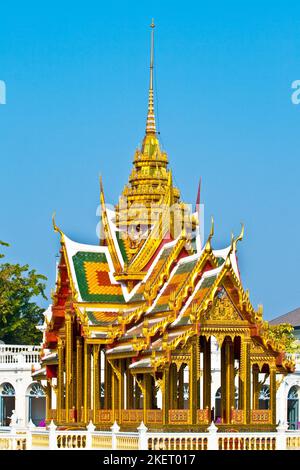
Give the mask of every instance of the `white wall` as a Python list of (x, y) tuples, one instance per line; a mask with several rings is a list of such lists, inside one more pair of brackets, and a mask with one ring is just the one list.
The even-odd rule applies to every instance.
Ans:
[(13, 386), (15, 390), (15, 410), (18, 421), (18, 425), (25, 426), (28, 422), (28, 406), (29, 402), (27, 394), (30, 386), (33, 382), (31, 375), (33, 366), (36, 370), (40, 367), (39, 362), (39, 355), (40, 347), (34, 346), (6, 345), (0, 344), (0, 386), (7, 382)]

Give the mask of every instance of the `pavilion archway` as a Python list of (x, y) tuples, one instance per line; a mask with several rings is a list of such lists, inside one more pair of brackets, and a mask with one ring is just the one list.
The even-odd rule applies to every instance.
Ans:
[(299, 425), (299, 386), (295, 385), (290, 388), (290, 389), (288, 393), (287, 402), (287, 418), (289, 429), (293, 430), (298, 429)]
[(28, 421), (32, 420), (32, 421), (36, 426), (43, 425), (45, 420), (46, 406), (46, 399), (44, 391), (42, 387), (39, 383), (35, 382), (28, 387), (26, 394), (26, 398), (28, 409)]
[(8, 382), (6, 382), (0, 385), (0, 420), (1, 426), (10, 426), (10, 418), (12, 415), (13, 410), (15, 410), (15, 390), (12, 384)]

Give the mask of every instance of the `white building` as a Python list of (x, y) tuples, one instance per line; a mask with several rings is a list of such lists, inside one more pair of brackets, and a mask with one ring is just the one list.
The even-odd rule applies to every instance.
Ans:
[(10, 418), (14, 409), (17, 420), (17, 425), (22, 427), (27, 425), (30, 419), (37, 425), (43, 422), (45, 417), (45, 398), (43, 389), (38, 382), (33, 381), (32, 376), (33, 369), (39, 369), (40, 353), (41, 348), (39, 346), (25, 345), (10, 345), (0, 344), (0, 426), (8, 426), (10, 423)]
[(296, 429), (300, 429), (299, 404), (300, 392), (300, 354), (294, 355), (294, 359), (296, 363), (296, 369), (293, 374), (289, 374), (285, 377), (282, 380), (277, 391), (277, 420), (285, 421), (289, 424), (289, 429), (295, 430)]
[[(299, 403), (300, 393), (300, 354), (295, 354), (296, 370), (294, 374), (290, 374), (282, 380), (282, 382), (277, 391), (277, 417), (282, 420), (284, 416), (286, 418), (290, 429), (300, 429)], [(286, 314), (280, 316), (270, 321), (270, 325), (276, 325), (284, 323), (290, 323), (294, 328), (294, 334), (298, 341), (300, 340), (300, 307)]]

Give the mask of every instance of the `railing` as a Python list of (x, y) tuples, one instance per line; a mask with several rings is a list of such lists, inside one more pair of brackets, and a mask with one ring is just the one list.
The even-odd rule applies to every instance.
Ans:
[[(126, 409), (121, 411), (121, 422), (125, 425), (138, 425), (145, 418), (145, 422), (151, 425), (158, 424), (162, 424), (163, 420), (163, 414), (161, 409), (150, 409), (145, 411), (145, 416), (144, 415), (144, 411), (140, 409)], [(95, 423), (101, 425), (107, 425), (111, 424), (115, 421), (119, 421), (119, 410), (104, 409), (96, 410), (95, 417)], [(84, 410), (82, 409), (77, 412), (73, 409), (69, 411), (69, 418), (68, 423), (76, 422), (76, 415), (78, 422), (84, 422)], [(57, 410), (52, 408), (49, 412), (49, 419), (57, 420)], [(66, 410), (62, 408), (60, 421), (66, 424)], [(89, 420), (94, 421), (94, 414), (93, 410), (89, 410)]]
[(48, 432), (46, 435), (44, 430), (41, 432), (33, 432), (32, 435), (32, 447), (38, 449), (42, 448), (45, 449), (49, 447), (49, 437)]
[(85, 449), (87, 445), (87, 439), (86, 432), (78, 431), (60, 431), (58, 435), (57, 436), (57, 448), (60, 449)]
[(234, 436), (226, 433), (222, 434), (222, 436), (218, 437), (218, 449), (221, 450), (276, 450), (276, 433), (264, 433), (261, 435), (257, 433), (251, 436), (240, 433)]
[(154, 410), (146, 410), (146, 423), (150, 425), (157, 424), (161, 424), (163, 421), (163, 414), (162, 410), (158, 409), (156, 411), (156, 409)]
[[(115, 421), (120, 422), (124, 425), (137, 425), (142, 421), (151, 426), (158, 425), (162, 425), (163, 421), (163, 411), (160, 409), (150, 409), (146, 410), (138, 409), (127, 409), (121, 410), (121, 420), (119, 410), (101, 409), (94, 414), (93, 410), (89, 410), (88, 420), (94, 421), (98, 425), (110, 425)], [(174, 410), (169, 410), (169, 425), (185, 424), (189, 424), (191, 418), (190, 409), (176, 409)], [(78, 411), (80, 412), (76, 414), (76, 410), (69, 410), (68, 415), (69, 419), (66, 422), (66, 417), (67, 413), (65, 409), (62, 409), (60, 415), (60, 422), (65, 424), (77, 421), (80, 422), (84, 422), (84, 409)], [(210, 412), (208, 408), (197, 410), (197, 424), (208, 425), (210, 422)], [(57, 410), (51, 409), (49, 412), (49, 418), (55, 421), (57, 420)], [(238, 423), (237, 418), (236, 421), (231, 421)]]
[(116, 442), (116, 446), (118, 450), (135, 450), (139, 448), (139, 439), (137, 433), (131, 433), (133, 434), (125, 433), (120, 433), (117, 437)]
[(40, 364), (40, 355), (41, 347), (39, 346), (23, 345), (25, 346), (19, 345), (0, 345), (0, 364)]
[(197, 433), (193, 432), (149, 432), (147, 428), (142, 422), (134, 432), (120, 432), (120, 428), (115, 422), (110, 431), (95, 431), (95, 426), (90, 423), (86, 430), (59, 430), (52, 421), (48, 429), (40, 428), (19, 429), (17, 433), (13, 428), (0, 434), (0, 450), (51, 449), (63, 450), (67, 449), (82, 450), (94, 449), (115, 450), (203, 450), (273, 450), (300, 449), (300, 431), (286, 431), (285, 426), (278, 426), (276, 432), (219, 432), (216, 426), (212, 424), (208, 427), (206, 432)]
[(288, 431), (288, 435), (289, 434), (286, 439), (286, 448), (289, 450), (294, 449), (300, 449), (300, 437), (299, 433), (296, 435), (292, 435), (298, 431)]
[(188, 424), (190, 421), (190, 411), (186, 409), (178, 409), (174, 410), (169, 410), (169, 423), (172, 424)]
[(112, 423), (113, 421), (113, 414), (112, 410), (97, 410), (97, 415), (98, 423), (104, 423), (102, 424)]
[(1, 344), (0, 347), (0, 354), (2, 354), (8, 352), (14, 353), (27, 352), (40, 352), (41, 350), (41, 346), (33, 345), (11, 345)]
[(163, 415), (162, 410), (158, 409), (151, 409), (143, 411), (144, 410), (129, 409), (127, 410), (122, 410), (121, 415), (123, 424), (138, 424), (145, 419), (146, 423), (151, 425), (156, 424), (162, 424), (163, 419)]
[(207, 406), (207, 408), (205, 410), (201, 409), (197, 410), (197, 424), (207, 424), (208, 426), (210, 419), (210, 411)]
[(271, 423), (271, 410), (251, 410), (251, 423), (255, 424), (260, 423), (265, 423), (267, 424)]
[(92, 436), (92, 448), (105, 450), (108, 449), (112, 449), (112, 433), (110, 432), (100, 432), (102, 433), (97, 432), (99, 433), (94, 433)]
[(0, 438), (0, 450), (26, 450), (27, 448), (27, 440), (26, 435), (22, 436), (8, 434), (6, 435), (1, 435)]
[(232, 409), (231, 412), (231, 424), (242, 424), (244, 421), (244, 410), (240, 410)]
[(148, 450), (208, 450), (208, 440), (207, 436), (198, 434), (198, 435), (183, 434), (181, 433), (176, 436), (173, 432), (168, 434), (162, 434), (155, 437), (154, 435), (148, 438)]
[(140, 423), (142, 420), (143, 422), (143, 414), (144, 414), (143, 410), (122, 410), (121, 414), (122, 418), (122, 422), (125, 424), (133, 424)]

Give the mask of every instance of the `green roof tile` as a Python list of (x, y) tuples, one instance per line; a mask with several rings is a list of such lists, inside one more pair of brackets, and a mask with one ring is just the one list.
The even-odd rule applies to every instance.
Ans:
[(80, 294), (84, 302), (85, 301), (97, 302), (110, 303), (124, 303), (124, 299), (123, 295), (103, 294), (93, 294), (89, 292), (88, 283), (86, 278), (85, 265), (84, 267), (85, 262), (89, 262), (104, 263), (108, 264), (107, 259), (105, 253), (82, 252), (78, 252), (72, 257), (74, 265), (77, 281), (79, 288)]

